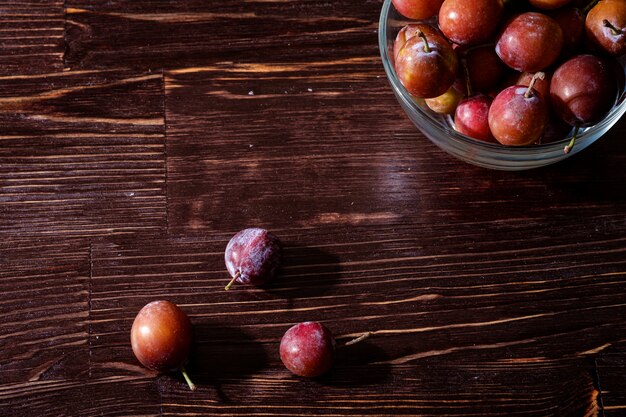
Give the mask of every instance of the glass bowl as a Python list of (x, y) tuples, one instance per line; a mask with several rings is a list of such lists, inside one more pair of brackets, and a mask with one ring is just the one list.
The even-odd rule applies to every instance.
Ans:
[(561, 141), (520, 147), (508, 147), (476, 140), (455, 131), (450, 117), (436, 114), (426, 107), (422, 100), (414, 99), (402, 85), (396, 75), (392, 58), (393, 44), (398, 31), (405, 25), (411, 22), (398, 13), (390, 0), (384, 0), (379, 23), (379, 47), (385, 71), (393, 91), (401, 106), (415, 125), (436, 145), (450, 154), (468, 163), (487, 168), (510, 171), (531, 169), (552, 164), (565, 159), (583, 150), (597, 140), (613, 126), (626, 111), (626, 95), (624, 91), (620, 93), (615, 105), (603, 120), (592, 127), (580, 129), (575, 145), (569, 154), (565, 154), (563, 150), (570, 140), (572, 133)]

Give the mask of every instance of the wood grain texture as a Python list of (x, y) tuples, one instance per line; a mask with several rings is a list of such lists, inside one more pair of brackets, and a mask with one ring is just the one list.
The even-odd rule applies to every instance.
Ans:
[(20, 75), (52, 72), (62, 70), (65, 45), (64, 39), (65, 21), (63, 0), (37, 0), (19, 1), (3, 0), (0, 4), (0, 76), (7, 75)]
[(285, 416), (384, 416), (401, 415), (424, 416), (548, 416), (597, 416), (599, 412), (596, 401), (597, 393), (583, 367), (575, 364), (533, 364), (524, 368), (498, 364), (488, 365), (465, 359), (441, 359), (434, 363), (393, 369), (393, 376), (386, 379), (379, 378), (381, 371), (371, 366), (348, 366), (334, 369), (335, 376), (314, 381), (300, 380), (285, 375), (283, 371), (265, 371), (249, 378), (200, 389), (197, 396), (190, 397), (181, 384), (167, 386), (163, 391), (163, 416), (208, 415)]
[(503, 222), (524, 220), (539, 227), (545, 219), (582, 218), (591, 232), (594, 223), (615, 222), (623, 225), (626, 206), (626, 174), (622, 167), (626, 161), (626, 151), (620, 140), (626, 133), (626, 121), (620, 122), (608, 137), (578, 157), (556, 166), (524, 173), (495, 172), (469, 166), (444, 154), (417, 132), (400, 109), (388, 85), (379, 58), (363, 58), (291, 64), (224, 64), (166, 72), (166, 106), (168, 126), (168, 209), (170, 230), (177, 232), (208, 232), (226, 227), (262, 224), (274, 229), (336, 225), (382, 224), (386, 225), (431, 224), (454, 222)]
[[(69, 0), (45, 2), (37, 0), (0, 4), (0, 248), (0, 416), (395, 416), (515, 416), (612, 417), (625, 415), (626, 247), (626, 120), (622, 120), (599, 142), (564, 163), (534, 171), (511, 173), (489, 171), (464, 164), (444, 154), (415, 129), (399, 107), (385, 77), (377, 48), (377, 23), (381, 1), (246, 0), (240, 1)], [(188, 370), (200, 389), (192, 393), (178, 374), (158, 375), (140, 366), (130, 349), (129, 332), (136, 313), (146, 302), (164, 298), (178, 303), (191, 317), (197, 339)], [(223, 251), (231, 235), (248, 225), (270, 228), (284, 241), (286, 255), (280, 278), (262, 288), (238, 286), (227, 293)], [(336, 334), (340, 345), (335, 366), (327, 376), (310, 380), (293, 377), (282, 365), (277, 353), (281, 336), (294, 322), (321, 320)], [(342, 344), (370, 330), (370, 339), (348, 348)]]
[[(599, 409), (591, 359), (596, 348), (610, 340), (617, 340), (624, 329), (624, 248), (622, 235), (605, 234), (599, 239), (607, 249), (604, 266), (597, 265), (593, 248), (600, 242), (591, 241), (579, 251), (579, 262), (571, 264), (566, 247), (528, 249), (512, 260), (507, 250), (500, 253), (484, 237), (469, 254), (462, 245), (446, 244), (447, 227), (401, 230), (370, 226), (366, 228), (333, 228), (285, 232), (286, 256), (283, 278), (264, 289), (238, 288), (229, 292), (222, 291), (227, 279), (223, 264), (223, 250), (229, 236), (219, 233), (210, 238), (182, 238), (125, 240), (93, 246), (92, 317), (92, 362), (103, 376), (121, 373), (143, 378), (144, 373), (133, 358), (127, 339), (133, 316), (149, 300), (166, 298), (177, 303), (189, 313), (196, 327), (197, 350), (188, 369), (202, 389), (190, 396), (183, 382), (166, 379), (160, 381), (166, 415), (183, 415), (190, 412), (291, 415), (302, 408), (312, 415), (374, 414), (397, 413), (432, 415), (445, 405), (445, 395), (471, 398), (470, 403), (457, 403), (447, 412), (457, 415), (596, 415)], [(335, 370), (326, 378), (306, 383), (290, 376), (281, 366), (277, 353), (280, 337), (289, 326), (302, 320), (323, 320), (343, 341), (369, 330), (376, 334), (352, 353), (345, 347)], [(528, 391), (546, 379), (553, 381), (541, 386), (541, 401)], [(343, 410), (327, 399), (345, 400)], [(470, 236), (477, 231), (468, 225), (463, 235)], [(563, 232), (575, 234), (576, 225)]]
[(104, 1), (67, 0), (67, 17), (68, 47), (66, 57), (67, 66), (71, 68), (105, 68), (120, 65), (136, 68), (174, 68), (204, 65), (218, 61), (248, 62), (263, 59), (277, 60), (281, 62), (351, 57), (361, 54), (365, 51), (372, 55), (377, 54), (377, 24), (382, 2), (378, 0), (359, 2), (341, 0), (330, 3), (315, 1), (269, 1), (261, 0), (209, 2), (201, 0), (179, 1), (126, 0), (116, 1)]
[(18, 235), (93, 235), (126, 232), (130, 230), (157, 230), (165, 227), (165, 164), (162, 74), (136, 74), (126, 71), (102, 71), (47, 74), (34, 76), (0, 78), (0, 122), (2, 126), (0, 156), (0, 232)]
[[(89, 261), (89, 246), (83, 242), (69, 239), (63, 242), (53, 240), (0, 242), (0, 291), (2, 295), (0, 302), (0, 313), (2, 320), (0, 327), (0, 379), (3, 385), (1, 390), (5, 389), (4, 384), (13, 384), (27, 390), (37, 383), (44, 385), (73, 378), (87, 375), (89, 358), (88, 341), (89, 289), (90, 266)], [(7, 415), (4, 400), (0, 400), (0, 415)]]
[(152, 417), (160, 416), (160, 397), (153, 378), (133, 379), (122, 377), (113, 377), (94, 380), (78, 379), (63, 381), (37, 381), (28, 383), (4, 384), (0, 387), (0, 414), (8, 416), (57, 416), (106, 417), (121, 416)]

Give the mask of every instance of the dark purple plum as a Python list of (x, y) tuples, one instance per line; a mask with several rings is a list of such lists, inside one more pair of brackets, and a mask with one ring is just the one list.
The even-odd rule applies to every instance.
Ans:
[(439, 26), (444, 35), (456, 44), (469, 45), (475, 45), (489, 40), (496, 30), (504, 11), (504, 4), (502, 0), (445, 0), (441, 6), (439, 13)]
[(554, 73), (550, 88), (550, 96), (555, 110), (564, 121), (573, 126), (588, 126), (599, 122), (613, 106), (617, 93), (617, 84), (613, 69), (606, 61), (595, 56), (586, 54), (574, 57), (562, 64)]
[(496, 141), (490, 130), (488, 120), (489, 109), (493, 100), (490, 96), (482, 94), (477, 94), (461, 101), (456, 109), (454, 121), (455, 125), (455, 129), (459, 132), (478, 140), (495, 143)]
[(225, 260), (226, 266), (232, 278), (225, 288), (227, 291), (235, 281), (244, 284), (260, 285), (272, 279), (275, 275), (280, 265), (282, 254), (282, 247), (278, 238), (273, 234), (262, 228), (249, 228), (241, 231), (234, 235), (230, 240), (225, 251)]
[(436, 15), (443, 1), (444, 0), (393, 0), (392, 2), (396, 9), (404, 16), (410, 19), (419, 20), (427, 19)]
[(533, 88), (534, 83), (537, 78), (543, 77), (543, 73), (537, 73), (528, 87), (519, 85), (509, 87), (498, 94), (490, 107), (488, 119), (491, 131), (494, 136), (501, 144), (509, 146), (522, 146), (531, 144), (540, 139), (544, 132), (549, 116), (546, 100)]
[[(593, 55), (585, 55), (575, 56), (561, 65), (554, 73), (550, 88), (550, 96), (553, 108), (564, 121), (577, 128), (592, 125), (600, 121), (613, 106), (617, 95), (617, 89), (618, 83), (616, 79), (614, 70), (608, 62)], [(577, 135), (574, 135), (573, 139), (564, 150), (567, 154), (572, 148)]]
[(459, 53), (463, 53), (467, 67), (467, 71), (471, 85), (474, 91), (482, 92), (484, 93), (498, 86), (505, 74), (506, 67), (495, 52), (492, 44), (480, 47), (471, 47), (465, 53), (461, 52), (463, 48), (458, 48)]
[(554, 11), (550, 15), (557, 23), (561, 28), (563, 35), (563, 44), (561, 54), (561, 59), (566, 58), (574, 54), (579, 50), (585, 35), (585, 15), (581, 9), (570, 7), (565, 7)]
[(286, 368), (296, 375), (306, 377), (314, 377), (319, 376), (327, 372), (332, 366), (335, 354), (335, 340), (331, 332), (322, 324), (318, 322), (304, 322), (295, 325), (288, 329), (281, 340), (280, 347), (280, 358)]
[(535, 72), (545, 69), (555, 62), (560, 55), (563, 43), (563, 34), (560, 26), (555, 20), (543, 14), (535, 12), (528, 12), (516, 16), (507, 22), (498, 38), (496, 46), (496, 52), (503, 62), (511, 68), (521, 72)]
[(542, 138), (541, 139), (541, 143), (549, 143), (559, 141), (565, 138), (567, 134), (571, 132), (572, 127), (564, 121), (557, 115), (553, 112), (550, 112), (550, 117)]

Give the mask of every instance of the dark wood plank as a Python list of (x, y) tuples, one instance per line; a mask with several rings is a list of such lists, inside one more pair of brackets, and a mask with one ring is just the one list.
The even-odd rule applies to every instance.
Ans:
[[(284, 0), (205, 1), (39, 0), (1, 4), (0, 56), (0, 295), (0, 416), (175, 416), (208, 415), (253, 416), (443, 415), (462, 416), (620, 416), (625, 410), (623, 333), (626, 329), (626, 146), (626, 119), (587, 151), (555, 166), (523, 173), (494, 172), (472, 167), (447, 156), (423, 137), (401, 111), (387, 83), (377, 51), (377, 23), (381, 0), (324, 2)], [(132, 354), (128, 336), (134, 315), (145, 303), (158, 298), (171, 299), (191, 315), (197, 339), (188, 369), (200, 388), (192, 394), (179, 375), (158, 375), (141, 367)], [(233, 232), (252, 225), (272, 229), (284, 240), (287, 258), (279, 279), (263, 288), (238, 287), (227, 293), (223, 249)], [(307, 381), (288, 374), (277, 355), (280, 337), (291, 324), (306, 320), (322, 320), (339, 337), (336, 367), (327, 376)], [(349, 348), (342, 343), (369, 330), (372, 338)]]
[(106, 377), (91, 372), (90, 324), (90, 242), (84, 239), (31, 239), (22, 237), (0, 242), (0, 290), (2, 294), (0, 309), (3, 318), (0, 327), (0, 415), (17, 417), (38, 416), (160, 416), (160, 397), (158, 383), (153, 374), (143, 370), (142, 376), (127, 377), (122, 372)]
[(0, 78), (0, 122), (3, 126), (0, 143), (0, 232), (17, 235), (32, 234), (96, 235), (125, 232), (133, 230), (159, 230), (165, 228), (165, 159), (162, 74), (138, 74), (128, 71), (90, 71)]
[(584, 366), (574, 363), (531, 363), (524, 366), (501, 363), (476, 363), (467, 358), (441, 359), (417, 366), (395, 368), (392, 374), (382, 379), (380, 366), (373, 365), (337, 367), (332, 376), (317, 380), (300, 380), (286, 375), (284, 371), (264, 371), (241, 380), (216, 383), (203, 387), (192, 396), (181, 384), (168, 384), (163, 390), (163, 416), (213, 415), (252, 416), (393, 416), (397, 415), (430, 416), (598, 416), (597, 392)]
[(40, 240), (36, 242), (0, 241), (0, 292), (2, 296), (0, 300), (0, 381), (4, 384), (12, 384), (27, 388), (32, 383), (50, 384), (54, 381), (64, 381), (86, 376), (88, 372), (89, 354), (88, 343), (89, 289), (90, 264), (89, 259), (89, 245), (85, 241), (62, 240)]
[(598, 357), (596, 361), (599, 385), (601, 390), (601, 398), (605, 417), (614, 417), (623, 416), (626, 412), (626, 342), (623, 337), (622, 332), (622, 339), (615, 343), (608, 343), (598, 350)]
[(37, 0), (19, 1), (3, 0), (0, 4), (0, 76), (32, 74), (59, 71), (63, 69), (63, 65), (65, 25), (63, 0)]
[[(223, 264), (223, 251), (229, 236), (222, 233), (203, 238), (127, 239), (94, 245), (92, 295), (92, 364), (104, 376), (121, 373), (140, 377), (142, 373), (129, 347), (128, 335), (135, 313), (147, 302), (164, 297), (177, 303), (189, 313), (196, 327), (197, 348), (189, 370), (202, 389), (190, 396), (181, 378), (164, 378), (162, 389), (165, 414), (203, 413), (293, 415), (298, 407), (314, 415), (375, 414), (396, 412), (431, 416), (447, 402), (453, 415), (595, 415), (599, 409), (590, 361), (598, 347), (617, 338), (624, 329), (624, 235), (607, 230), (583, 244), (563, 244), (520, 251), (514, 258), (509, 250), (496, 250), (503, 242), (485, 238), (498, 235), (502, 227), (495, 225), (487, 233), (467, 224), (451, 238), (449, 226), (396, 229), (381, 227), (335, 227), (283, 231), (287, 250), (283, 277), (265, 289), (244, 288), (222, 291), (227, 278)], [(293, 378), (282, 368), (277, 353), (280, 336), (292, 323), (308, 320), (322, 320), (344, 341), (368, 330), (376, 334), (357, 351), (341, 353), (337, 367), (327, 378), (309, 383)], [(579, 226), (572, 223), (562, 234), (575, 238)], [(461, 237), (476, 243), (471, 253), (458, 241)], [(569, 250), (578, 245), (577, 262), (570, 261)], [(522, 227), (508, 238), (514, 241), (525, 233)], [(599, 244), (604, 247), (602, 263), (597, 262)], [(372, 399), (372, 385), (383, 391)], [(469, 402), (453, 403), (458, 398), (469, 398)]]
[(432, 224), (455, 222), (503, 222), (526, 219), (529, 233), (527, 238), (548, 236), (540, 229), (544, 219), (562, 219), (566, 224), (574, 215), (590, 233), (607, 222), (622, 224), (626, 210), (626, 149), (619, 143), (626, 132), (626, 120), (619, 123), (606, 137), (582, 154), (569, 161), (544, 169), (520, 173), (496, 172), (470, 166), (453, 159), (436, 148), (414, 128), (400, 109), (385, 79), (378, 58), (369, 58), (290, 64), (221, 64), (205, 68), (170, 71), (166, 75), (168, 135), (168, 166), (169, 226), (173, 232), (203, 232), (260, 223), (275, 229), (323, 226), (329, 224), (359, 225), (380, 224), (399, 226), (409, 223)]
[(73, 416), (90, 417), (136, 416), (141, 417), (153, 417), (160, 416), (160, 397), (157, 386), (153, 378), (145, 378), (141, 379), (120, 377), (112, 377), (93, 380), (46, 381), (37, 381), (26, 384), (3, 384), (0, 388), (0, 414), (9, 416), (22, 417), (38, 416), (45, 417)]
[(67, 0), (67, 66), (71, 68), (107, 68), (122, 65), (137, 68), (171, 68), (203, 65), (217, 61), (230, 60), (237, 62), (270, 59), (282, 62), (308, 60), (319, 60), (321, 56), (339, 58), (355, 56), (365, 51), (372, 55), (377, 54), (377, 24), (382, 2), (378, 0), (359, 2), (344, 0), (329, 3), (307, 0), (267, 1), (261, 0), (209, 2), (204, 0), (168, 1), (136, 0), (132, 1), (80, 0)]

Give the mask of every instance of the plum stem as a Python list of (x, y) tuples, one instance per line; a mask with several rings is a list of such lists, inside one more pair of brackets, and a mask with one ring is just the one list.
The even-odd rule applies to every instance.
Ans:
[(192, 391), (195, 391), (197, 387), (196, 386), (192, 381), (187, 373), (187, 372), (184, 366), (180, 368), (180, 370), (189, 387)]
[(463, 56), (467, 56), (468, 53), (474, 50), (482, 48), (491, 47), (495, 47), (495, 45), (492, 41), (492, 43), (486, 43), (475, 45), (472, 46), (467, 48), (462, 51)]
[(579, 132), (580, 125), (577, 123), (576, 122), (574, 133), (572, 138), (570, 142), (564, 148), (564, 152), (565, 154), (569, 154), (573, 147), (577, 138), (577, 136)]
[(582, 10), (583, 14), (587, 14), (599, 1), (600, 0), (593, 0), (583, 9)]
[(525, 98), (530, 98), (532, 94), (532, 91), (535, 83), (537, 79), (539, 79), (543, 80), (545, 77), (545, 73), (541, 72), (538, 72), (534, 74), (524, 95)]
[(623, 33), (623, 30), (617, 28), (610, 22), (606, 19), (603, 20), (603, 25), (608, 28), (609, 28), (613, 36), (614, 35), (615, 36), (619, 35)]
[(416, 35), (423, 39), (424, 43), (424, 50), (426, 53), (430, 53), (431, 51), (431, 49), (428, 43), (428, 41), (425, 34), (420, 30), (419, 29), (416, 33)]
[(225, 287), (225, 291), (226, 289), (228, 291), (239, 277), (241, 276), (241, 272), (239, 271), (238, 270), (230, 281)]
[(472, 96), (473, 94), (473, 89), (471, 83), (468, 66), (467, 67), (467, 62), (465, 58), (461, 59), (461, 62), (465, 76), (467, 93), (468, 97)]
[(344, 346), (350, 346), (358, 343), (368, 338), (372, 335), (372, 332), (366, 332), (360, 336), (347, 342), (346, 342)]

